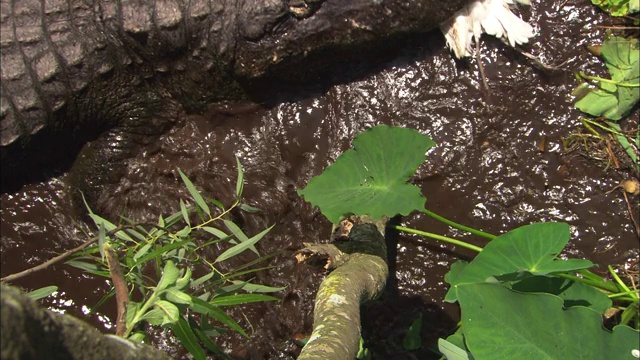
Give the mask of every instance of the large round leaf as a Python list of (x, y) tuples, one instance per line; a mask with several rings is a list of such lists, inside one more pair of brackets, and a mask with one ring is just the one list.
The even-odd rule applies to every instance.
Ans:
[(520, 293), (510, 290), (499, 284), (481, 283), (459, 285), (456, 290), (460, 304), (462, 325), (466, 345), (476, 360), (489, 359), (555, 360), (572, 359), (588, 360), (617, 359), (634, 359), (633, 351), (638, 349), (638, 332), (626, 326), (616, 326), (613, 332), (607, 331), (602, 325), (602, 318), (595, 310), (580, 306), (563, 309), (563, 299), (554, 295), (539, 293)]
[(449, 273), (445, 276), (445, 280), (452, 286), (444, 300), (448, 302), (455, 302), (456, 298), (455, 289), (459, 284), (516, 280), (520, 277), (526, 277), (527, 273), (535, 275), (544, 275), (583, 269), (595, 266), (592, 262), (582, 259), (558, 259), (557, 255), (561, 252), (570, 239), (570, 229), (568, 223), (549, 223), (532, 224), (520, 227), (498, 237), (489, 242), (480, 253), (469, 263), (454, 263)]
[(375, 218), (380, 218), (384, 216), (407, 215), (415, 210), (424, 211), (425, 198), (421, 194), (419, 187), (406, 183), (424, 160), (426, 151), (436, 144), (428, 137), (412, 129), (379, 125), (360, 134), (353, 141), (353, 148), (340, 155), (334, 164), (326, 168), (322, 174), (310, 180), (306, 188), (297, 192), (306, 199), (305, 200), (318, 207), (331, 222), (336, 223), (345, 215), (351, 214), (360, 215), (369, 215)]

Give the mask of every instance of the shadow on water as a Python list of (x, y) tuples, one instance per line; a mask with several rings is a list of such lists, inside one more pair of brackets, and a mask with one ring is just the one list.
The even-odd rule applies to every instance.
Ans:
[[(272, 286), (286, 286), (278, 302), (231, 308), (230, 313), (252, 335), (250, 340), (231, 335), (218, 340), (235, 359), (291, 359), (300, 351), (294, 341), (311, 333), (313, 302), (321, 276), (296, 263), (292, 255), (305, 241), (328, 242), (331, 224), (295, 193), (347, 149), (355, 135), (375, 125), (384, 124), (414, 128), (431, 137), (437, 144), (412, 180), (427, 198), (427, 208), (457, 222), (495, 234), (532, 222), (561, 221), (571, 224), (572, 239), (564, 255), (585, 258), (601, 265), (634, 266), (638, 257), (638, 242), (627, 212), (627, 205), (619, 193), (605, 194), (630, 171), (603, 167), (562, 150), (562, 139), (578, 129), (581, 114), (572, 107), (570, 92), (576, 86), (572, 71), (603, 72), (605, 67), (584, 50), (584, 45), (602, 40), (603, 30), (595, 28), (606, 18), (586, 2), (556, 1), (534, 4), (524, 15), (535, 26), (538, 36), (528, 49), (546, 63), (565, 63), (562, 73), (548, 74), (538, 70), (500, 42), (482, 39), (481, 54), (491, 93), (492, 106), (487, 106), (487, 92), (483, 89), (475, 61), (454, 61), (437, 33), (424, 34), (390, 49), (346, 61), (310, 84), (279, 78), (252, 84), (254, 102), (211, 104), (207, 111), (189, 116), (184, 126), (175, 128), (132, 160), (123, 179), (109, 190), (113, 196), (105, 205), (105, 211), (115, 217), (124, 207), (129, 217), (156, 222), (158, 215), (177, 211), (179, 199), (190, 199), (175, 169), (181, 168), (203, 193), (229, 205), (234, 199), (237, 155), (245, 169), (245, 202), (263, 210), (255, 214), (233, 214), (248, 235), (275, 224), (275, 228), (257, 246), (262, 254), (279, 252), (269, 263), (273, 268), (255, 275), (254, 282)], [(455, 306), (442, 301), (448, 287), (443, 278), (452, 263), (474, 254), (408, 234), (398, 234), (389, 245), (391, 275), (384, 297), (363, 307), (363, 334), (376, 359), (427, 359), (436, 357), (428, 348), (455, 328), (459, 315)], [(84, 240), (83, 225), (72, 215), (64, 175), (44, 182), (26, 185), (16, 192), (2, 194), (1, 271), (3, 276), (36, 265)], [(60, 286), (60, 293), (42, 302), (54, 310), (84, 317), (109, 289), (109, 284), (61, 264), (14, 284), (31, 289), (53, 284)], [(400, 220), (405, 225), (483, 245), (483, 240), (454, 230), (424, 215), (414, 214)], [(402, 349), (402, 338), (418, 313), (423, 313), (422, 349), (411, 352)], [(89, 317), (104, 332), (113, 332), (115, 301), (109, 301)], [(177, 359), (185, 356), (170, 333), (158, 330), (151, 341)], [(221, 249), (210, 247), (201, 255), (214, 259)], [(540, 136), (547, 136), (547, 149), (540, 153), (537, 146)], [(237, 261), (250, 261), (252, 254), (244, 254)]]

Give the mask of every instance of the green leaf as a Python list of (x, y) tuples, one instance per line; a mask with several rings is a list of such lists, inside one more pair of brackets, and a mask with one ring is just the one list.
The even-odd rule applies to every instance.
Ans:
[(588, 307), (601, 314), (606, 310), (612, 306), (612, 302), (606, 294), (594, 287), (581, 283), (558, 277), (536, 276), (527, 278), (515, 283), (511, 287), (512, 289), (521, 292), (541, 292), (556, 295), (563, 299), (565, 308), (576, 306), (583, 306)]
[(277, 298), (272, 296), (260, 294), (237, 294), (233, 295), (229, 295), (216, 297), (210, 300), (209, 303), (216, 306), (231, 306), (236, 305), (257, 302), (274, 301), (281, 300)]
[[(105, 219), (96, 214), (90, 213), (89, 215), (99, 229), (102, 225), (106, 231), (112, 231), (118, 227), (106, 219)], [(136, 242), (128, 235), (124, 231), (121, 230), (115, 233), (115, 235), (122, 240), (127, 241)]]
[(264, 293), (277, 292), (286, 289), (286, 287), (273, 287), (264, 285), (248, 283), (241, 281), (235, 280), (231, 282), (234, 284), (242, 284), (242, 290), (244, 290), (248, 292), (253, 292)]
[(422, 342), (421, 333), (423, 314), (419, 313), (410, 326), (403, 340), (403, 348), (406, 350), (416, 350), (422, 347)]
[(176, 288), (178, 289), (182, 289), (186, 287), (189, 283), (192, 275), (192, 273), (191, 269), (187, 267), (183, 276), (176, 280)]
[(228, 235), (224, 232), (223, 231), (216, 228), (207, 226), (204, 226), (199, 228), (207, 232), (212, 235), (217, 237), (219, 239), (226, 239), (230, 237), (229, 235)]
[(425, 152), (436, 144), (430, 138), (412, 129), (379, 125), (360, 134), (353, 140), (353, 148), (340, 155), (333, 165), (326, 168), (322, 174), (311, 179), (306, 188), (297, 192), (316, 207), (333, 223), (339, 222), (342, 217), (349, 214), (362, 215), (367, 214), (378, 219), (384, 216), (407, 215), (415, 210), (424, 210), (425, 199), (421, 194), (420, 188), (407, 183), (408, 180), (425, 160)]
[(187, 238), (187, 239), (169, 244), (161, 247), (143, 256), (136, 261), (131, 267), (135, 267), (157, 257), (161, 256), (161, 255), (169, 253), (170, 251), (183, 246), (192, 241)]
[[(247, 240), (235, 245), (222, 253), (217, 258), (214, 262), (220, 262), (228, 259), (237, 255), (250, 248), (255, 250), (255, 244), (260, 240), (272, 229), (274, 225), (264, 230), (258, 234)], [(257, 250), (254, 251), (257, 253)]]
[(244, 203), (243, 203), (239, 205), (239, 208), (243, 211), (247, 212), (248, 213), (253, 213), (260, 212), (261, 210), (257, 208)]
[(227, 355), (211, 340), (209, 335), (203, 330), (197, 327), (192, 327), (192, 329), (197, 336), (204, 345), (210, 351), (214, 354), (216, 359), (232, 359)]
[(162, 311), (163, 315), (162, 323), (160, 325), (172, 324), (178, 321), (180, 314), (178, 307), (172, 303), (168, 301), (163, 300), (159, 300), (154, 303), (154, 310), (158, 309)]
[(179, 270), (172, 261), (167, 261), (164, 267), (162, 276), (157, 286), (155, 291), (158, 292), (165, 289), (170, 286), (174, 284), (177, 280), (180, 274)]
[(141, 304), (136, 302), (131, 301), (127, 304), (126, 309), (126, 318), (125, 320), (127, 329), (128, 328), (132, 328), (133, 324), (132, 323), (135, 317), (136, 317), (136, 313), (140, 310), (141, 306)]
[(243, 168), (238, 157), (236, 155), (236, 159), (238, 174), (236, 186), (236, 199), (240, 199), (242, 195), (244, 183), (244, 177)]
[(141, 257), (148, 253), (148, 252), (152, 245), (152, 243), (148, 243), (144, 245), (135, 253), (134, 257), (133, 255), (133, 260), (136, 261)]
[(198, 287), (198, 286), (212, 278), (215, 274), (213, 271), (199, 278), (192, 281), (190, 285), (190, 288), (194, 289)]
[[(236, 224), (231, 221), (227, 220), (222, 220), (225, 225), (240, 242), (245, 242), (250, 241), (248, 237)], [(256, 246), (250, 246), (251, 250), (258, 255), (260, 255), (255, 247)]]
[(180, 317), (177, 322), (173, 324), (171, 328), (182, 344), (196, 360), (206, 360), (206, 355), (204, 349), (200, 345), (190, 325), (184, 318)]
[(640, 52), (637, 38), (609, 37), (602, 45), (602, 56), (611, 75), (611, 80), (598, 78), (593, 79), (599, 82), (599, 87), (593, 90), (575, 103), (575, 107), (584, 112), (594, 116), (602, 116), (611, 120), (619, 120), (630, 112), (640, 98)]
[(144, 342), (146, 339), (146, 333), (143, 331), (136, 331), (138, 332), (134, 332), (129, 335), (128, 340), (135, 342)]
[(190, 305), (192, 304), (191, 297), (191, 296), (175, 288), (170, 288), (166, 290), (165, 295), (166, 300), (171, 302), (175, 304), (181, 304)]
[(237, 322), (222, 310), (215, 306), (210, 304), (206, 301), (203, 300), (196, 297), (192, 297), (193, 306), (193, 310), (199, 313), (208, 315), (242, 335), (248, 337), (246, 333), (237, 323)]
[(180, 206), (180, 209), (182, 217), (188, 226), (190, 227), (190, 224), (189, 213), (185, 204), (183, 200), (181, 198), (179, 202)]
[(106, 239), (106, 235), (105, 228), (103, 223), (100, 223), (99, 228), (98, 242), (98, 246), (102, 261), (105, 261), (106, 257), (105, 258), (104, 245), (107, 240)]
[(38, 300), (46, 297), (52, 294), (58, 290), (58, 286), (48, 286), (33, 290), (25, 294), (33, 300)]
[(210, 216), (211, 214), (210, 210), (204, 199), (191, 181), (179, 168), (178, 171), (182, 179), (183, 183), (184, 183), (195, 202), (201, 210), (203, 210), (206, 214)]
[(95, 263), (91, 263), (83, 261), (77, 259), (73, 259), (65, 262), (65, 264), (72, 266), (95, 275), (101, 276), (110, 277), (109, 273), (101, 266)]
[(140, 321), (145, 321), (151, 325), (153, 325), (157, 326), (162, 325), (166, 317), (165, 318), (165, 313), (159, 308), (155, 308), (146, 312), (139, 320)]
[(610, 14), (610, 15), (618, 17), (628, 15), (632, 13), (638, 12), (640, 7), (640, 2), (637, 0), (591, 0), (591, 2)]
[(589, 261), (579, 259), (561, 260), (556, 258), (570, 239), (570, 229), (568, 224), (548, 222), (526, 225), (499, 236), (488, 243), (483, 250), (475, 257), (473, 261), (465, 266), (454, 264), (450, 272), (445, 276), (445, 280), (452, 285), (444, 300), (451, 303), (455, 301), (455, 287), (463, 283), (497, 282), (501, 277), (505, 280), (516, 280), (520, 277), (528, 276), (525, 272), (535, 275), (544, 275), (583, 269), (596, 266)]
[(591, 309), (579, 306), (563, 310), (563, 300), (555, 295), (536, 293), (525, 294), (510, 290), (499, 284), (481, 283), (460, 285), (456, 289), (461, 309), (461, 319), (467, 346), (476, 360), (491, 359), (515, 359), (524, 360), (565, 359), (598, 360), (605, 359), (634, 360), (631, 350), (638, 349), (638, 332), (627, 327), (616, 328), (612, 334), (602, 326), (601, 316)]
[[(438, 338), (438, 350), (445, 356), (447, 360), (472, 360), (473, 356), (469, 353), (468, 353), (464, 344), (462, 335), (457, 332), (446, 339)], [(460, 338), (460, 341), (455, 342), (452, 340)]]

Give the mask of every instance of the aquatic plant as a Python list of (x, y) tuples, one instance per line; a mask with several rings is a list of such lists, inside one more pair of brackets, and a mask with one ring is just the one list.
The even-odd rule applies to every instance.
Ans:
[[(459, 261), (453, 264), (445, 279), (451, 285), (444, 301), (459, 303), (461, 311), (461, 323), (456, 333), (439, 341), (439, 351), (449, 359), (494, 359), (498, 358), (545, 359), (635, 359), (640, 350), (637, 343), (640, 320), (638, 313), (640, 299), (637, 288), (630, 289), (610, 267), (610, 273), (614, 280), (610, 281), (587, 270), (597, 266), (586, 259), (566, 259), (560, 254), (570, 239), (569, 225), (562, 223), (546, 223), (530, 224), (496, 236), (455, 223), (425, 209), (425, 200), (416, 187), (406, 182), (424, 160), (425, 151), (435, 144), (432, 140), (414, 130), (381, 125), (359, 134), (353, 141), (354, 148), (345, 152), (321, 174), (309, 181), (307, 188), (298, 191), (310, 203), (319, 207), (323, 214), (334, 223), (350, 215), (381, 217), (420, 211), (451, 226), (490, 239), (484, 248), (455, 239), (397, 225), (388, 225), (398, 230), (422, 235), (474, 250), (479, 253), (471, 262)], [(620, 314), (619, 323), (610, 331), (602, 326), (604, 314), (613, 308)], [(417, 349), (415, 331), (418, 326), (414, 324), (404, 342), (408, 349)], [(395, 197), (390, 194), (395, 189), (404, 189)]]
[[(116, 322), (116, 334), (130, 340), (141, 341), (147, 337), (143, 324), (170, 328), (184, 347), (197, 359), (205, 359), (207, 350), (220, 358), (228, 358), (212, 339), (230, 329), (248, 338), (244, 329), (225, 311), (225, 307), (256, 302), (279, 300), (265, 293), (278, 292), (284, 288), (271, 287), (238, 280), (240, 276), (250, 274), (264, 268), (253, 267), (274, 255), (260, 256), (255, 246), (269, 231), (270, 227), (252, 236), (246, 234), (227, 216), (234, 208), (249, 211), (258, 210), (241, 202), (244, 181), (242, 167), (238, 160), (238, 178), (236, 184), (235, 201), (229, 206), (223, 205), (220, 201), (202, 196), (194, 185), (182, 171), (178, 170), (181, 178), (190, 193), (193, 205), (188, 205), (180, 199), (180, 211), (166, 217), (160, 216), (156, 224), (142, 224), (123, 218), (119, 226), (112, 223), (89, 210), (89, 215), (97, 227), (97, 243), (77, 253), (66, 263), (92, 274), (110, 279), (114, 287), (100, 302), (96, 307), (115, 294), (118, 306), (118, 318)], [(259, 258), (236, 267), (225, 273), (220, 270), (218, 265), (248, 250), (253, 251)], [(200, 255), (202, 249), (214, 245), (226, 248), (212, 262)], [(194, 273), (202, 273), (203, 267), (208, 270), (195, 279)]]

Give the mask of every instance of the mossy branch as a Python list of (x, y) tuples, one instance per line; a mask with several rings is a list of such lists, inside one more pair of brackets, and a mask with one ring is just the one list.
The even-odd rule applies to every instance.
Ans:
[(385, 241), (381, 231), (384, 227), (383, 223), (368, 217), (355, 217), (355, 221), (350, 226), (343, 221), (341, 228), (349, 227), (347, 241), (341, 241), (331, 244), (310, 244), (296, 253), (297, 260), (320, 266), (318, 259), (325, 259), (323, 268), (327, 270), (335, 269), (321, 283), (315, 302), (313, 331), (309, 340), (298, 358), (300, 360), (338, 360), (355, 358), (358, 352), (360, 335), (360, 303), (377, 298), (383, 292), (388, 276), (388, 270)]

